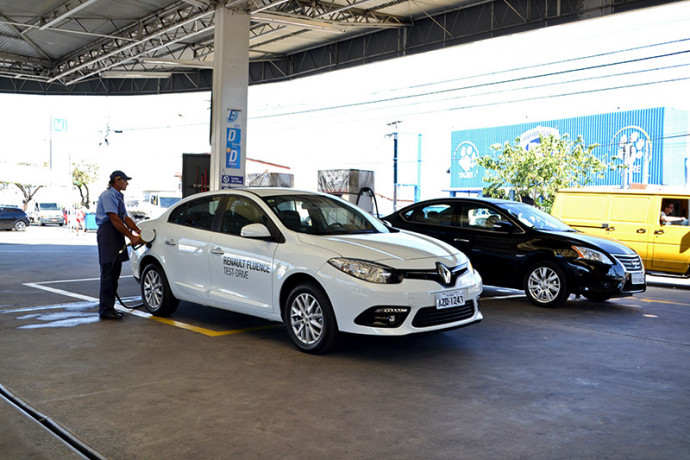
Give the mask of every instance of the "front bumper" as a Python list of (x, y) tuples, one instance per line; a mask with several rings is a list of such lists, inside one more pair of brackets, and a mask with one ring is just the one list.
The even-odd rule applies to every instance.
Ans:
[(632, 272), (626, 271), (622, 265), (616, 264), (612, 266), (577, 261), (567, 263), (568, 270), (570, 275), (569, 283), (573, 294), (592, 295), (610, 297), (623, 297), (646, 291), (646, 280), (641, 284), (633, 284), (633, 278), (645, 280), (645, 274), (643, 270)]
[[(322, 274), (327, 278), (322, 280), (332, 304), (340, 332), (386, 336), (400, 336), (418, 333), (450, 329), (466, 326), (481, 321), (483, 317), (479, 309), (478, 299), (483, 289), (480, 275), (474, 270), (458, 278), (454, 287), (444, 288), (434, 281), (418, 279), (406, 279), (398, 284), (374, 284), (351, 277), (344, 278), (341, 273)], [(392, 312), (405, 310), (404, 320), (385, 327), (375, 327), (376, 322), (371, 320), (371, 312), (378, 309), (387, 309)], [(440, 309), (436, 309), (436, 293), (460, 290), (466, 302), (462, 305)]]

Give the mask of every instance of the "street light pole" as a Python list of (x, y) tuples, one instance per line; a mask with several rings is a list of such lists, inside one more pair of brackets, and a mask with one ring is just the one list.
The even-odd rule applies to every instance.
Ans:
[(394, 149), (393, 156), (393, 211), (397, 210), (397, 195), (398, 177), (397, 179), (398, 169), (398, 124), (403, 122), (399, 120), (386, 124), (389, 126), (394, 126), (395, 131), (388, 135), (393, 137), (393, 145)]

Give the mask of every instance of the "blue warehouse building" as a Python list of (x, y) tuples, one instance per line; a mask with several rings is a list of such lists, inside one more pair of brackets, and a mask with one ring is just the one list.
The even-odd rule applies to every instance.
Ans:
[[(688, 185), (688, 115), (686, 111), (663, 107), (644, 109), (495, 127), (456, 131), (451, 134), (451, 193), (464, 192), (479, 193), (486, 184), (483, 180), (486, 171), (476, 161), (480, 156), (499, 154), (490, 147), (496, 144), (513, 143), (517, 137), (526, 149), (539, 142), (539, 136), (553, 134), (559, 136), (566, 134), (574, 141), (579, 135), (583, 138), (585, 145), (598, 144), (593, 153), (608, 164), (628, 164), (627, 168), (608, 171), (603, 178), (594, 178), (592, 185), (627, 187), (632, 183), (680, 186)], [(621, 160), (611, 160), (615, 156)]]

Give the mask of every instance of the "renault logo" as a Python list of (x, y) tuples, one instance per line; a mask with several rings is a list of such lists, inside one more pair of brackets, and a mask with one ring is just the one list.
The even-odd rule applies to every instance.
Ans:
[(438, 273), (442, 280), (445, 285), (448, 286), (451, 284), (451, 280), (452, 276), (450, 269), (443, 264), (438, 262), (436, 264)]

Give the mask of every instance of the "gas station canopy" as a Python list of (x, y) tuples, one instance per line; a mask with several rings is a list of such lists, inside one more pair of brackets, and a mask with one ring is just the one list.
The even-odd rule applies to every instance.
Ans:
[(249, 33), (249, 84), (274, 82), (440, 48), (477, 40), (669, 2), (640, 0), (286, 0), (179, 0), (0, 0), (0, 92), (32, 94), (105, 95), (148, 94), (208, 90), (212, 87), (215, 17), (222, 8), (248, 11), (251, 18)]

